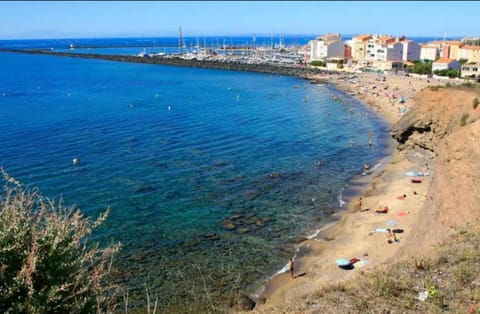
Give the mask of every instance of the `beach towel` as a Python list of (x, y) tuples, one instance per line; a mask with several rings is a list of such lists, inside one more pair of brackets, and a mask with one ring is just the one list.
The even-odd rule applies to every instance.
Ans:
[(390, 220), (385, 223), (387, 226), (394, 226), (399, 225), (397, 224), (399, 223), (394, 220)]
[(405, 216), (409, 214), (409, 212), (406, 212), (402, 211), (395, 214), (400, 217)]
[(377, 228), (376, 227), (375, 232), (381, 233), (385, 233), (388, 231), (384, 228)]
[(418, 179), (411, 179), (411, 182), (414, 183), (422, 183), (422, 180)]
[(355, 268), (360, 268), (370, 263), (368, 262), (370, 261), (363, 259), (362, 259), (356, 263), (355, 264)]
[(407, 174), (405, 175), (412, 177), (420, 177), (425, 175), (421, 172), (418, 172), (410, 171), (405, 173)]
[(351, 264), (350, 260), (349, 260), (345, 258), (340, 258), (338, 259), (337, 259), (335, 263), (337, 264), (335, 265), (342, 266), (347, 266)]

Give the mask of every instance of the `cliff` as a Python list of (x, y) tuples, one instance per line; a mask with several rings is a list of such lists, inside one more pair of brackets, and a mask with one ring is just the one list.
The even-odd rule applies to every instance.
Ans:
[(391, 127), (392, 136), (399, 142), (399, 150), (406, 150), (413, 147), (421, 147), (434, 153), (435, 170), (432, 174), (432, 182), (419, 218), (413, 228), (409, 240), (410, 245), (399, 251), (399, 257), (423, 252), (428, 253), (433, 245), (440, 242), (453, 232), (454, 228), (465, 226), (480, 218), (480, 121), (478, 121), (480, 110), (476, 104), (480, 98), (480, 89), (471, 87), (442, 88), (432, 87), (419, 92), (415, 98), (417, 106)]

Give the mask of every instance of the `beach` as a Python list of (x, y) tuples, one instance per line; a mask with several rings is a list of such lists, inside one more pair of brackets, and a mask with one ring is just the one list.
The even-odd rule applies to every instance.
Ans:
[[(331, 284), (337, 283), (353, 278), (362, 272), (367, 272), (377, 266), (387, 264), (397, 259), (397, 253), (403, 247), (408, 246), (408, 236), (418, 218), (420, 210), (425, 202), (431, 179), (430, 175), (421, 177), (417, 184), (411, 182), (412, 177), (406, 176), (409, 171), (420, 172), (427, 163), (429, 175), (434, 172), (433, 154), (429, 151), (420, 149), (399, 151), (394, 147), (398, 144), (392, 139), (392, 156), (385, 161), (369, 175), (353, 180), (353, 196), (349, 202), (345, 211), (335, 214), (338, 219), (334, 225), (321, 231), (313, 238), (303, 242), (299, 247), (295, 263), (295, 279), (291, 280), (288, 273), (280, 274), (272, 278), (258, 294), (256, 312), (261, 313), (275, 312), (275, 306), (300, 299), (303, 295)], [(438, 85), (439, 81), (393, 75), (381, 77), (376, 73), (361, 73), (351, 78), (336, 76), (329, 77), (328, 82), (340, 89), (356, 97), (391, 125), (397, 122), (403, 114), (415, 106), (414, 99), (416, 93), (429, 85)], [(336, 266), (335, 261), (340, 258), (358, 259), (352, 270), (346, 270)], [(388, 243), (386, 237), (386, 229), (395, 229), (398, 242)], [(388, 213), (375, 213), (379, 209), (385, 206), (389, 208)], [(361, 209), (357, 202), (362, 197)], [(402, 96), (405, 103), (399, 102)]]

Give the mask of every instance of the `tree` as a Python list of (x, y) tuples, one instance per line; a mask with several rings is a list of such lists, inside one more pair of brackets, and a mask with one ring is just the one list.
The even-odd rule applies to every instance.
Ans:
[(312, 61), (309, 63), (313, 66), (317, 66), (324, 67), (326, 66), (326, 63), (322, 61), (316, 60)]
[(418, 62), (414, 64), (414, 73), (421, 74), (431, 74), (432, 72), (432, 62), (430, 61), (425, 61), (423, 62)]
[(108, 215), (108, 210), (97, 218), (93, 223), (74, 207), (65, 208), (62, 201), (56, 203), (41, 195), (39, 191), (24, 188), (22, 184), (11, 177), (1, 168), (5, 183), (4, 188), (5, 193), (0, 198), (0, 309), (5, 313), (88, 313), (111, 312), (115, 309), (117, 297), (120, 291), (120, 287), (111, 283), (110, 278), (113, 258), (121, 244), (113, 244), (105, 248), (99, 248), (98, 243), (89, 242), (93, 230), (102, 224)]

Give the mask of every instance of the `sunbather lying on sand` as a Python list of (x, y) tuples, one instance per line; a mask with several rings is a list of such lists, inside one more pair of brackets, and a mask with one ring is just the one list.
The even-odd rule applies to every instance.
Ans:
[(402, 200), (403, 200), (407, 197), (406, 194), (402, 194), (404, 195), (397, 196), (397, 199)]
[(381, 205), (380, 209), (376, 210), (375, 213), (381, 213), (385, 214), (388, 213), (389, 209), (388, 206), (384, 205), (383, 208)]

